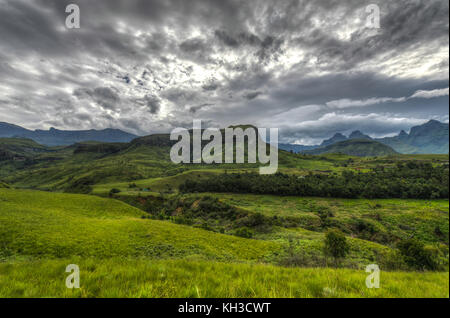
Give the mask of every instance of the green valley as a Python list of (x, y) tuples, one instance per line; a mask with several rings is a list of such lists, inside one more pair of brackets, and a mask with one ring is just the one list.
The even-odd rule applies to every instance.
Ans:
[[(0, 162), (0, 289), (3, 297), (347, 297), (448, 297), (448, 285), (442, 282), (448, 279), (448, 240), (449, 226), (448, 181), (441, 173), (448, 170), (448, 155), (392, 155), (365, 157), (336, 154), (308, 155), (279, 151), (279, 174), (258, 177), (258, 164), (174, 164), (170, 161), (168, 135), (155, 135), (124, 143), (83, 142), (70, 146), (46, 147), (25, 139), (7, 138), (0, 141), (4, 156)], [(331, 230), (338, 230), (347, 242), (348, 250), (342, 259), (335, 259), (324, 252), (326, 239)], [(68, 291), (63, 285), (64, 265), (78, 264), (85, 275), (83, 289)], [(382, 271), (384, 288), (373, 292), (365, 287), (365, 266), (378, 263)], [(304, 184), (314, 196), (291, 193), (290, 187)], [(384, 181), (399, 185), (398, 192), (387, 192), (381, 185)], [(407, 250), (412, 248), (419, 254), (411, 258)], [(361, 192), (367, 179), (375, 182)], [(350, 192), (341, 192), (342, 182), (346, 183)], [(416, 187), (430, 192), (411, 192)], [(33, 276), (40, 278), (36, 280), (25, 279)], [(423, 289), (413, 286), (429, 286)]]

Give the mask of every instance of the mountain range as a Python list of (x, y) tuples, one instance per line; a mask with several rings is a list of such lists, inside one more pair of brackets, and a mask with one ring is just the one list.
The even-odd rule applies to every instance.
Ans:
[[(340, 133), (337, 133), (329, 139), (324, 140), (320, 145), (309, 146), (285, 144), (280, 144), (279, 147), (284, 150), (309, 154), (320, 154), (334, 152), (340, 152), (351, 155), (356, 153), (349, 148), (358, 147), (357, 153), (368, 155), (367, 153), (373, 153), (374, 149), (378, 149), (380, 152), (378, 156), (392, 152), (388, 148), (391, 148), (395, 152), (403, 154), (449, 154), (449, 124), (440, 122), (435, 120), (431, 120), (422, 125), (412, 127), (409, 133), (403, 130), (397, 135), (392, 137), (378, 138), (372, 138), (362, 132), (357, 130), (351, 133), (348, 137)], [(361, 140), (372, 141), (369, 143), (364, 143), (365, 147), (369, 147), (366, 152), (362, 151), (363, 144), (361, 142), (355, 143), (346, 143), (344, 142), (354, 140), (363, 141)], [(388, 147), (377, 146), (377, 143)]]
[(0, 122), (0, 138), (26, 138), (31, 139), (40, 144), (50, 146), (71, 145), (78, 142), (88, 141), (109, 142), (129, 142), (139, 136), (122, 131), (119, 129), (112, 129), (110, 128), (102, 130), (80, 130), (76, 131), (62, 130), (51, 128), (48, 130), (29, 130), (19, 126), (3, 122)]
[[(279, 144), (280, 149), (296, 153), (315, 154), (320, 154), (334, 152), (339, 152), (351, 155), (383, 155), (392, 153), (413, 154), (449, 154), (449, 124), (431, 120), (423, 125), (412, 127), (408, 133), (403, 130), (396, 136), (381, 138), (372, 138), (359, 130), (353, 131), (348, 137), (338, 132), (318, 145)], [(146, 137), (140, 137), (123, 131), (119, 129), (87, 130), (70, 131), (51, 128), (47, 130), (30, 130), (10, 123), (0, 122), (0, 138), (27, 138), (45, 146), (55, 146), (70, 145), (81, 142), (90, 141), (117, 143), (126, 143), (133, 140), (139, 142), (149, 137), (154, 143), (159, 135), (154, 135)], [(347, 142), (354, 140), (359, 142)]]

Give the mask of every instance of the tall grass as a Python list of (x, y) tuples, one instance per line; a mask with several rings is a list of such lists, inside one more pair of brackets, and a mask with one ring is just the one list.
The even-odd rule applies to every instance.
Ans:
[[(142, 297), (146, 298), (167, 297), (186, 297), (193, 298), (200, 297), (217, 298), (221, 297), (254, 298), (293, 297), (297, 298), (314, 297), (419, 297), (449, 297), (449, 273), (380, 272), (380, 288), (368, 289), (365, 283), (367, 272), (345, 269), (314, 269), (300, 268), (290, 269), (267, 265), (229, 264), (200, 261), (172, 260), (155, 261), (120, 259), (110, 259), (106, 260), (73, 258), (66, 259), (9, 263), (0, 263), (0, 297)], [(78, 264), (80, 269), (80, 289), (68, 289), (65, 285), (66, 276), (70, 275), (64, 271), (68, 264)]]

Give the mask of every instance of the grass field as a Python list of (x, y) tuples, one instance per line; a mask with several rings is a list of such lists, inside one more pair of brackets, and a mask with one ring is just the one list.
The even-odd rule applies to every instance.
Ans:
[[(382, 272), (380, 278), (380, 288), (368, 289), (365, 284), (367, 273), (348, 269), (333, 269), (283, 268), (269, 265), (229, 264), (213, 262), (176, 260), (155, 261), (127, 259), (110, 259), (106, 260), (73, 258), (66, 259), (5, 263), (0, 263), (0, 297), (141, 297), (152, 298), (164, 297), (251, 298), (269, 298), (280, 297), (284, 298), (331, 297), (398, 297), (402, 298), (413, 297), (435, 297), (444, 298), (449, 297), (449, 273)], [(80, 269), (80, 289), (68, 289), (65, 285), (65, 280), (68, 274), (65, 270), (68, 264), (77, 264)]]

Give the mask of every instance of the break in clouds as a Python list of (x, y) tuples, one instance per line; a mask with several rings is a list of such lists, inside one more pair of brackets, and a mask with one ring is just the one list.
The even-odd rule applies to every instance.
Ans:
[[(448, 121), (449, 67), (449, 5), (447, 0), (407, 1), (342, 0), (280, 1), (258, 0), (243, 1), (157, 0), (99, 0), (93, 1), (31, 0), (0, 0), (0, 120), (32, 128), (87, 129), (118, 128), (137, 134), (168, 132), (175, 127), (190, 127), (193, 119), (200, 119), (209, 126), (222, 127), (234, 124), (252, 124), (262, 127), (280, 127), (281, 141), (313, 144), (338, 132), (346, 133), (359, 129), (370, 135), (378, 137), (394, 134), (431, 119)], [(79, 5), (81, 13), (81, 29), (67, 29), (65, 7), (71, 3)], [(381, 11), (380, 29), (366, 28), (366, 6), (377, 3)]]

